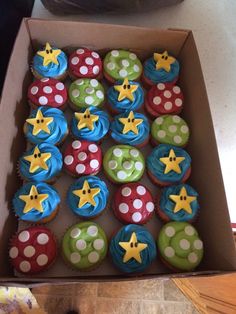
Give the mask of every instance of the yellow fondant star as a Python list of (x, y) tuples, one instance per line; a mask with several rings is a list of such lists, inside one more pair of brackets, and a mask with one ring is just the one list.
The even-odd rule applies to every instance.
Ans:
[(173, 64), (174, 63), (176, 59), (174, 57), (170, 56), (169, 56), (167, 51), (165, 51), (161, 54), (157, 53), (154, 53), (154, 59), (156, 62), (156, 70), (163, 69), (167, 72), (170, 72), (171, 64)]
[(78, 196), (80, 200), (79, 199), (78, 208), (80, 208), (86, 204), (87, 203), (89, 203), (94, 206), (96, 205), (96, 203), (94, 199), (95, 196), (100, 192), (100, 188), (91, 188), (87, 180), (85, 180), (83, 184), (83, 185), (82, 189), (78, 190), (74, 190), (73, 193), (74, 195)]
[(30, 173), (34, 173), (36, 171), (40, 168), (47, 170), (48, 170), (48, 165), (47, 167), (46, 161), (51, 157), (51, 153), (41, 153), (38, 147), (36, 146), (32, 155), (27, 156), (23, 157), (26, 160), (30, 162), (30, 167), (29, 171)]
[(38, 51), (37, 54), (42, 57), (43, 57), (43, 66), (47, 66), (51, 62), (57, 65), (58, 65), (58, 61), (57, 58), (61, 51), (60, 49), (52, 49), (52, 48), (49, 43), (46, 43), (45, 49), (42, 51)]
[(143, 119), (136, 119), (135, 120), (133, 111), (130, 111), (130, 112), (127, 118), (119, 118), (119, 120), (124, 126), (122, 132), (124, 134), (125, 134), (130, 131), (131, 131), (136, 134), (138, 134), (138, 130), (137, 126), (141, 124), (143, 121)]
[(129, 241), (130, 242), (119, 242), (119, 245), (126, 251), (124, 257), (123, 256), (123, 261), (124, 263), (128, 262), (131, 258), (134, 258), (137, 262), (142, 263), (140, 252), (146, 248), (147, 246), (148, 245), (144, 243), (140, 243), (137, 241), (137, 237), (135, 232), (133, 232)]
[(192, 214), (192, 211), (190, 203), (197, 199), (196, 198), (195, 196), (190, 196), (188, 195), (185, 187), (182, 187), (179, 195), (169, 195), (169, 198), (175, 202), (176, 204), (174, 209), (174, 213), (176, 213), (180, 211), (182, 209), (186, 211), (187, 213)]
[(40, 109), (37, 112), (36, 117), (34, 118), (30, 118), (25, 121), (33, 126), (33, 130), (32, 134), (35, 135), (36, 135), (41, 131), (43, 131), (49, 134), (50, 134), (50, 130), (49, 130), (48, 126), (53, 120), (53, 118), (51, 117), (44, 117)]
[(160, 158), (160, 161), (166, 166), (164, 172), (164, 174), (166, 174), (170, 172), (172, 170), (180, 175), (181, 171), (179, 164), (184, 160), (185, 160), (185, 157), (176, 157), (175, 153), (173, 149), (171, 149), (168, 157), (164, 157)]
[(123, 99), (127, 98), (131, 101), (135, 100), (134, 99), (133, 93), (138, 89), (138, 85), (132, 84), (130, 84), (127, 78), (125, 78), (122, 85), (116, 85), (115, 84), (114, 89), (119, 92), (118, 101), (122, 101)]
[(23, 213), (27, 213), (33, 209), (34, 209), (40, 212), (43, 212), (42, 202), (48, 198), (48, 194), (39, 194), (35, 185), (32, 185), (32, 186), (28, 195), (20, 195), (19, 198), (23, 201), (25, 202), (25, 206), (23, 210)]
[(98, 120), (100, 116), (91, 114), (89, 109), (86, 109), (84, 113), (79, 113), (77, 112), (74, 114), (76, 119), (78, 120), (78, 122), (77, 126), (79, 130), (87, 127), (89, 130), (93, 130), (94, 128), (94, 122)]

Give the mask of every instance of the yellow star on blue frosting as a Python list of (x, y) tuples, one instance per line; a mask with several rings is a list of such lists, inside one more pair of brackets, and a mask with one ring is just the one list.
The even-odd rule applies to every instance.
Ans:
[(45, 49), (41, 51), (38, 51), (37, 54), (43, 58), (43, 66), (47, 66), (48, 64), (53, 63), (57, 65), (58, 65), (58, 61), (57, 58), (61, 51), (60, 49), (53, 49), (50, 45), (49, 43), (46, 43)]

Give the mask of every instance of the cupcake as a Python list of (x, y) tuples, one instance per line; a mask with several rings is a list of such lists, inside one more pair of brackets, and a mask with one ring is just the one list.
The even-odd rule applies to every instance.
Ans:
[(43, 142), (52, 144), (57, 145), (63, 142), (66, 137), (68, 133), (68, 128), (67, 121), (62, 111), (56, 108), (52, 108), (45, 106), (47, 107), (40, 107), (37, 109), (32, 111), (29, 117), (26, 121), (24, 125), (24, 132), (26, 137), (28, 141), (34, 144), (39, 144)]
[(110, 253), (112, 260), (114, 264), (118, 269), (124, 273), (133, 274), (142, 272), (148, 268), (156, 257), (156, 247), (155, 242), (152, 236), (146, 228), (133, 224), (129, 224), (129, 225), (122, 227), (118, 232), (112, 239), (110, 243)]
[(118, 188), (115, 193), (112, 206), (115, 214), (118, 219), (122, 222), (126, 224), (135, 223), (133, 224), (138, 224), (142, 225), (147, 223), (153, 215), (154, 209), (154, 203), (153, 198), (149, 190), (145, 186), (140, 183), (127, 183)]
[(41, 143), (26, 151), (22, 156), (19, 161), (19, 173), (23, 180), (38, 182), (43, 181), (48, 182), (52, 182), (55, 177), (58, 176), (62, 168), (63, 163), (62, 160), (62, 156), (59, 150), (56, 146), (46, 143)]
[(67, 145), (63, 154), (64, 158), (64, 168), (67, 173), (75, 177), (83, 175), (96, 175), (101, 170), (102, 164), (102, 151), (99, 146), (92, 142), (75, 140)]
[(151, 154), (147, 158), (147, 171), (149, 176), (153, 183), (162, 186), (168, 186), (174, 184), (184, 183), (189, 177), (191, 172), (191, 158), (187, 152), (183, 149), (175, 146), (164, 144), (160, 144), (152, 150)]
[(111, 124), (111, 137), (118, 143), (125, 144), (129, 144), (133, 146), (140, 147), (144, 146), (148, 143), (149, 139), (149, 135), (150, 129), (148, 120), (143, 114), (131, 111), (127, 111), (114, 117), (114, 121)]
[(91, 106), (100, 107), (103, 105), (104, 101), (104, 89), (101, 83), (100, 83), (95, 79), (91, 79), (86, 78), (82, 79), (78, 79), (71, 84), (69, 88), (69, 92), (70, 106), (72, 110), (77, 111), (81, 110), (81, 109), (90, 107)]
[(153, 117), (157, 117), (161, 115), (170, 114), (178, 114), (182, 111), (183, 107), (183, 94), (179, 86), (174, 85), (166, 83), (159, 83), (156, 85), (152, 86), (150, 90), (147, 93), (145, 100), (145, 108), (148, 113)]
[(157, 210), (158, 215), (159, 214), (160, 218), (166, 222), (171, 221), (178, 221), (182, 222), (185, 221), (189, 222), (193, 222), (198, 214), (199, 208), (198, 198), (198, 194), (190, 185), (184, 184), (178, 184), (180, 185), (175, 185), (162, 189)]
[(152, 86), (159, 83), (170, 83), (174, 85), (177, 80), (178, 80), (179, 72), (180, 68), (179, 63), (175, 58), (169, 55), (167, 51), (162, 52), (164, 53), (154, 53), (152, 57), (146, 60), (144, 64), (143, 79), (144, 83), (149, 86)]
[(81, 112), (75, 112), (72, 119), (71, 124), (71, 132), (74, 138), (79, 139), (90, 141), (97, 142), (103, 139), (106, 135), (109, 129), (110, 125), (109, 117), (106, 112), (91, 106), (89, 108), (81, 110)]
[(25, 184), (18, 190), (14, 196), (13, 201), (13, 208), (16, 215), (19, 219), (27, 222), (38, 223), (47, 223), (51, 221), (56, 215), (59, 209), (60, 198), (55, 188), (43, 182), (35, 183), (30, 182)]
[(118, 81), (115, 85), (110, 87), (107, 92), (107, 106), (108, 110), (114, 114), (116, 114), (124, 112), (127, 110), (140, 110), (144, 102), (144, 92), (140, 84), (140, 83), (133, 81), (130, 80), (130, 82), (127, 78), (122, 81)]
[(138, 149), (128, 145), (116, 145), (109, 148), (106, 152), (103, 159), (103, 165), (104, 171), (107, 177), (114, 183), (125, 183), (138, 181), (142, 176), (144, 172), (145, 166), (145, 162), (144, 158), (142, 154)]
[(10, 248), (9, 253), (10, 261), (12, 265), (16, 271), (25, 275), (37, 274), (46, 270), (53, 264), (57, 256), (57, 246), (55, 238), (51, 231), (47, 228), (40, 226), (33, 226), (35, 227), (30, 227), (19, 232), (11, 238), (10, 243)]
[(34, 76), (39, 79), (45, 77), (50, 78), (54, 78), (60, 80), (61, 80), (65, 79), (67, 75), (67, 71), (68, 63), (66, 54), (61, 50), (55, 47), (51, 47), (49, 43), (46, 43), (45, 47), (41, 50), (37, 51), (33, 59), (31, 69)]
[(173, 270), (188, 271), (193, 271), (200, 263), (203, 257), (203, 243), (198, 234), (197, 230), (193, 226), (186, 222), (170, 222), (163, 226), (159, 234), (157, 241), (157, 245), (159, 249), (160, 254), (165, 264)]
[(85, 221), (74, 225), (69, 228), (64, 235), (62, 241), (62, 255), (65, 262), (69, 267), (77, 270), (84, 271), (89, 271), (94, 269), (98, 267), (102, 262), (106, 256), (107, 253), (108, 243), (106, 235), (102, 228), (97, 224), (89, 221)]
[(27, 95), (29, 104), (33, 109), (37, 109), (38, 107), (47, 105), (48, 107), (57, 108), (62, 110), (66, 109), (67, 105), (68, 96), (67, 94), (67, 90), (64, 84), (61, 82), (53, 78), (41, 78), (43, 79), (38, 79), (31, 83), (31, 85), (29, 86)]
[(83, 176), (74, 182), (70, 187), (67, 194), (67, 202), (72, 211), (81, 218), (86, 219), (92, 219), (100, 215), (105, 208), (106, 208), (109, 194), (109, 192), (105, 182), (95, 176)]
[(180, 117), (176, 115), (172, 116), (173, 115), (163, 115), (163, 116), (156, 118), (153, 122), (151, 126), (151, 141), (154, 146), (155, 146), (161, 143), (164, 144), (168, 144), (177, 146), (181, 147), (185, 147), (187, 145), (189, 138), (190, 135), (189, 128), (185, 120)]
[(142, 71), (142, 65), (136, 54), (133, 53), (128, 51), (122, 50), (113, 50), (109, 52), (108, 52), (105, 57), (103, 63), (104, 75), (107, 80), (111, 83), (113, 83), (118, 80), (122, 80), (122, 79), (126, 78), (130, 80), (137, 80), (140, 78)]
[(94, 78), (101, 79), (102, 77), (102, 61), (98, 53), (87, 48), (80, 48), (75, 51), (69, 56), (69, 74), (72, 79), (81, 78)]

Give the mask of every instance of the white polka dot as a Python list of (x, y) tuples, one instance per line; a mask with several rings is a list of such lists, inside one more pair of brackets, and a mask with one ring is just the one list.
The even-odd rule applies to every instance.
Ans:
[(136, 212), (132, 214), (132, 220), (137, 223), (138, 222), (142, 219), (142, 216), (140, 212)]
[(88, 57), (85, 59), (85, 63), (88, 65), (93, 65), (94, 64), (94, 60), (92, 58)]
[(170, 102), (166, 102), (164, 105), (165, 110), (171, 110), (172, 108), (172, 103)]
[(47, 244), (49, 240), (49, 238), (47, 234), (46, 233), (42, 233), (38, 235), (37, 240), (38, 244), (43, 245)]
[(133, 67), (133, 68), (135, 72), (139, 72), (140, 70), (139, 66), (135, 64)]
[(124, 59), (124, 60), (121, 61), (122, 66), (127, 67), (129, 66), (129, 61)]
[(31, 89), (31, 93), (32, 95), (36, 95), (37, 94), (39, 89), (37, 88), (39, 87), (33, 86)]
[(70, 237), (75, 239), (76, 238), (81, 234), (81, 230), (78, 228), (73, 228), (70, 233)]
[(193, 264), (194, 264), (198, 261), (198, 257), (196, 253), (192, 252), (188, 255), (188, 261)]
[(164, 138), (166, 136), (166, 132), (164, 130), (160, 130), (157, 132), (157, 136), (160, 138)]
[(185, 134), (188, 133), (189, 129), (186, 125), (182, 125), (184, 126), (181, 126), (180, 131), (181, 129), (181, 132)]
[(128, 74), (128, 73), (125, 69), (121, 69), (119, 72), (119, 75), (123, 78), (125, 78)]
[(140, 199), (135, 199), (133, 202), (133, 207), (136, 209), (140, 209), (142, 207), (143, 203)]
[(48, 263), (48, 259), (47, 255), (43, 254), (41, 254), (37, 257), (37, 261), (36, 259), (38, 265), (41, 266), (43, 266), (47, 264)]
[(77, 54), (83, 54), (85, 52), (84, 49), (78, 49), (76, 50)]
[(161, 117), (159, 117), (155, 119), (155, 124), (160, 125), (163, 123), (163, 118)]
[(159, 90), (164, 90), (165, 88), (165, 84), (161, 83), (159, 83), (158, 82), (157, 87)]
[(60, 82), (56, 84), (56, 89), (59, 90), (64, 90), (65, 87), (63, 83)]
[(118, 157), (122, 156), (122, 150), (118, 148), (115, 148), (113, 151), (113, 156), (114, 154), (117, 158)]
[(81, 164), (78, 164), (76, 167), (76, 172), (79, 174), (84, 173), (86, 169), (85, 165)]
[(25, 246), (24, 253), (25, 257), (29, 257), (29, 258), (33, 256), (35, 253), (35, 248), (32, 246), (27, 246), (26, 248)]
[(136, 170), (141, 171), (143, 168), (143, 164), (141, 162), (137, 161), (136, 163), (135, 161), (135, 166)]
[(79, 70), (82, 75), (86, 75), (88, 72), (88, 68), (85, 66), (81, 66), (80, 69), (81, 70)]
[(89, 253), (88, 257), (88, 261), (91, 263), (96, 263), (99, 259), (99, 254), (97, 252), (93, 251), (94, 252)]
[(118, 164), (117, 163), (115, 160), (110, 160), (108, 163), (108, 167), (113, 170), (116, 169)]
[(164, 94), (165, 97), (167, 98), (171, 98), (171, 92), (169, 91), (165, 91)]
[(72, 96), (76, 98), (79, 97), (80, 93), (81, 92), (77, 89), (74, 89), (72, 92)]
[(97, 226), (93, 225), (89, 226), (87, 230), (87, 234), (94, 237), (97, 236), (98, 232), (98, 230)]
[(87, 159), (87, 154), (84, 152), (80, 152), (78, 155), (78, 159), (81, 161), (83, 161)]
[(180, 144), (182, 142), (182, 138), (180, 136), (176, 135), (176, 137), (175, 135), (173, 139), (176, 144)]
[(115, 50), (112, 50), (111, 53), (111, 55), (115, 57), (119, 56), (119, 51)]
[(178, 107), (182, 106), (182, 102), (183, 103), (181, 99), (179, 98), (178, 97), (175, 101), (175, 105)]
[(48, 99), (44, 96), (40, 96), (42, 97), (39, 97), (38, 101), (40, 105), (46, 105), (48, 103)]
[(70, 261), (74, 264), (76, 264), (80, 262), (81, 258), (80, 254), (76, 252), (73, 252), (70, 256)]
[(27, 261), (22, 261), (19, 266), (19, 269), (23, 272), (25, 273), (30, 271), (31, 267), (30, 263)]
[(130, 52), (129, 57), (131, 60), (136, 60), (137, 58), (136, 54), (132, 53), (131, 54)]
[(85, 92), (88, 94), (93, 94), (94, 92), (94, 88), (90, 87), (89, 87), (85, 89)]
[(153, 103), (156, 105), (159, 105), (161, 102), (161, 98), (159, 96), (155, 96), (153, 99)]
[(90, 85), (93, 87), (97, 87), (98, 85), (98, 81), (95, 79), (91, 79), (90, 81)]
[(175, 234), (175, 230), (172, 226), (168, 226), (167, 228), (166, 226), (165, 232), (166, 236), (171, 237), (173, 237)]
[(128, 161), (125, 161), (122, 165), (124, 169), (128, 170), (132, 168), (132, 163)]
[(170, 258), (174, 256), (175, 254), (175, 252), (173, 248), (171, 247), (167, 247), (164, 249), (164, 253), (166, 257)]
[(190, 242), (189, 241), (185, 239), (181, 239), (179, 243), (180, 248), (184, 250), (188, 250), (190, 247)]
[(130, 155), (136, 158), (137, 157), (139, 156), (139, 151), (135, 149), (131, 149), (130, 151)]
[(74, 56), (71, 60), (71, 64), (73, 65), (77, 65), (79, 62), (79, 58), (75, 56), (75, 58)]
[(115, 69), (115, 63), (111, 62), (110, 61), (107, 65), (107, 68), (112, 71), (113, 70)]
[(177, 127), (174, 125), (170, 125), (172, 126), (168, 126), (170, 127), (168, 128), (170, 132), (175, 133), (177, 131)]
[(94, 249), (99, 250), (100, 250), (104, 247), (104, 243), (105, 244), (103, 239), (96, 239), (95, 241), (94, 239), (93, 245)]
[(76, 243), (76, 245), (77, 249), (81, 251), (84, 250), (87, 246), (86, 241), (82, 239), (79, 239)]
[(96, 90), (96, 95), (99, 99), (103, 99), (104, 97), (104, 93), (102, 91), (98, 90), (97, 92)]
[(56, 103), (62, 104), (63, 102), (63, 97), (60, 95), (55, 95), (55, 99)]
[(83, 85), (84, 84), (84, 80), (82, 79), (77, 79), (75, 82), (76, 85)]
[(121, 191), (122, 196), (127, 197), (132, 194), (130, 193), (132, 192), (130, 188), (128, 187), (124, 187)]
[(88, 146), (88, 150), (93, 153), (96, 153), (98, 150), (98, 146), (95, 144), (91, 144)]
[(52, 92), (52, 88), (49, 86), (45, 86), (44, 88), (43, 86), (43, 91), (47, 94), (53, 93)]
[(173, 87), (173, 91), (175, 94), (179, 94), (181, 90), (180, 89), (178, 86), (175, 86)]
[(197, 239), (198, 240), (195, 240), (193, 244), (195, 249), (200, 250), (203, 248), (203, 242), (202, 241)]
[(93, 68), (93, 72), (95, 75), (99, 73), (99, 66), (95, 65)]
[(146, 204), (146, 208), (148, 212), (153, 212), (154, 208), (154, 203), (153, 202), (149, 202)]
[(127, 174), (123, 171), (118, 171), (117, 174), (117, 178), (120, 180), (125, 180), (127, 178)]
[(99, 54), (95, 52), (93, 52), (91, 53), (94, 58), (98, 59), (99, 58)]
[(187, 235), (189, 236), (193, 236), (195, 232), (193, 227), (191, 226), (186, 226), (184, 230)]
[(66, 157), (65, 155), (64, 162), (66, 165), (71, 165), (73, 163), (74, 159), (72, 155), (67, 155)]
[(137, 187), (136, 190), (139, 195), (145, 195), (146, 191), (146, 188), (145, 187), (140, 185), (140, 186)]
[(178, 123), (182, 120), (181, 119), (179, 116), (175, 115), (172, 117), (173, 122)]
[(81, 146), (81, 142), (77, 140), (76, 140), (72, 142), (72, 147), (75, 149), (79, 149)]
[(30, 237), (30, 233), (27, 231), (23, 231), (19, 234), (18, 238), (20, 242), (27, 242), (28, 241)]
[(17, 247), (12, 247), (9, 252), (9, 253), (10, 258), (16, 258), (17, 257), (19, 252), (18, 251)]
[(129, 211), (129, 207), (126, 203), (123, 203), (119, 204), (119, 211), (124, 214), (128, 212)]
[(85, 103), (89, 105), (90, 105), (94, 102), (94, 98), (91, 96), (86, 96), (85, 99)]
[(90, 167), (93, 169), (95, 169), (99, 167), (99, 161), (96, 159), (92, 159), (90, 162)]

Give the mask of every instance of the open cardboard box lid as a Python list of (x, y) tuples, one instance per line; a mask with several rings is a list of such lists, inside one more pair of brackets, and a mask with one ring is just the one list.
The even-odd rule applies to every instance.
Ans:
[[(118, 280), (129, 280), (176, 276), (207, 275), (219, 273), (232, 272), (236, 270), (236, 255), (229, 217), (221, 172), (211, 116), (202, 72), (197, 50), (192, 32), (187, 30), (165, 30), (113, 25), (32, 19), (23, 19), (12, 53), (2, 94), (0, 109), (0, 146), (1, 150), (0, 161), (0, 283), (8, 285), (31, 285), (42, 282), (61, 283), (93, 280), (97, 281)], [(199, 191), (201, 209), (198, 221), (195, 225), (203, 240), (205, 248), (205, 256), (197, 272), (178, 274), (168, 273), (167, 268), (164, 272), (153, 271), (138, 277), (128, 277), (120, 274), (116, 275), (106, 275), (106, 269), (93, 276), (85, 274), (68, 277), (31, 277), (19, 278), (15, 277), (8, 260), (8, 240), (17, 229), (17, 222), (12, 213), (12, 197), (21, 184), (16, 171), (17, 160), (27, 146), (22, 130), (23, 123), (29, 112), (29, 107), (27, 103), (27, 88), (32, 80), (29, 65), (36, 50), (47, 41), (48, 41), (68, 52), (77, 47), (86, 46), (99, 51), (102, 55), (107, 51), (114, 48), (122, 48), (132, 50), (143, 60), (149, 56), (155, 51), (165, 49), (177, 57), (181, 64), (181, 74), (178, 84), (182, 87), (185, 98), (185, 106), (182, 115), (191, 127), (191, 137), (187, 149), (192, 158), (192, 174), (189, 182)]]

